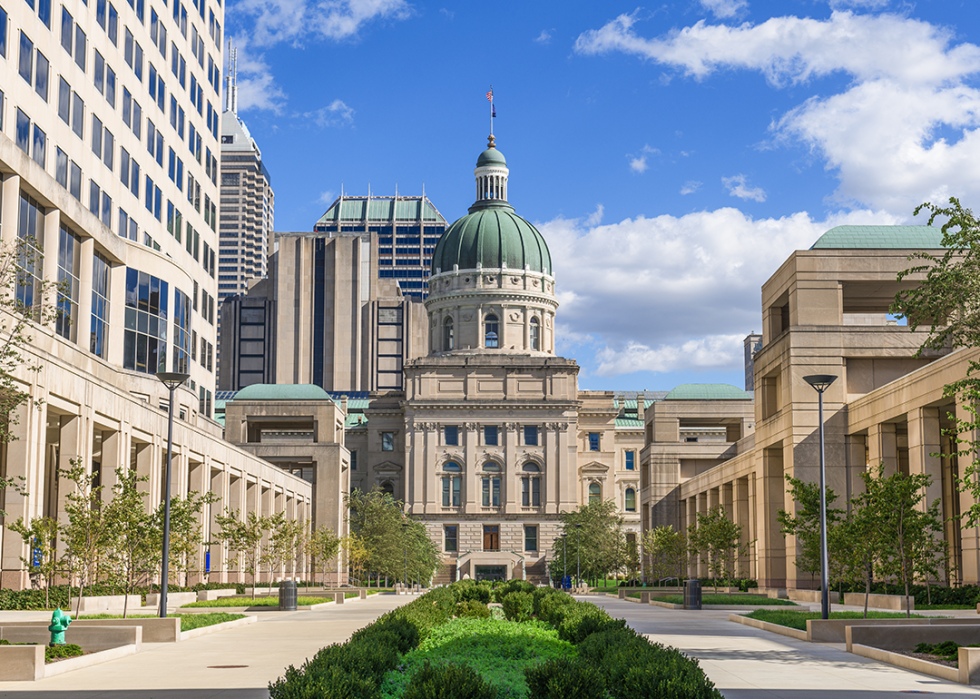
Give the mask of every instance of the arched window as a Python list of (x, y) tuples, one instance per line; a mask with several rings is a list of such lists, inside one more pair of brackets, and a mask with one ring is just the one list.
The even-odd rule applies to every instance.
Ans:
[(536, 463), (532, 462), (526, 462), (523, 467), (523, 471), (528, 472), (532, 472), (536, 473), (540, 472), (540, 468)]
[(589, 485), (589, 505), (601, 501), (601, 486), (597, 483), (594, 482)]
[(540, 350), (540, 325), (538, 320), (536, 317), (532, 317), (530, 321), (530, 349), (535, 351)]
[(484, 324), (485, 340), (485, 348), (498, 348), (498, 319), (496, 315), (492, 314), (488, 314), (485, 318)]
[(461, 472), (461, 466), (457, 462), (449, 461), (442, 465), (442, 471), (453, 472)]
[(494, 461), (487, 461), (483, 466), (483, 471), (494, 472), (500, 472), (501, 468), (500, 464)]
[(383, 492), (389, 495), (394, 496), (394, 488), (393, 484), (389, 481), (385, 481), (381, 484), (381, 488)]
[(636, 496), (634, 488), (627, 488), (625, 492), (625, 510), (628, 512), (636, 512)]
[(444, 351), (450, 351), (454, 349), (454, 326), (452, 317), (447, 317), (444, 322), (443, 331), (443, 347)]

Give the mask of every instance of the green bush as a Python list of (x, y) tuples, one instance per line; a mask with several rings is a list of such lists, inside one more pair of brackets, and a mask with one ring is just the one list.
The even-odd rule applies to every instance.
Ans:
[(558, 591), (553, 594), (543, 595), (536, 603), (535, 613), (538, 618), (557, 628), (566, 613), (576, 602), (572, 596), (562, 591)]
[(518, 592), (533, 593), (537, 588), (531, 583), (521, 580), (510, 580), (495, 587), (493, 591), (494, 602), (502, 603), (505, 596), (513, 592)]
[(45, 662), (48, 663), (61, 659), (65, 659), (80, 656), (84, 654), (83, 648), (76, 644), (63, 644), (65, 645), (49, 646), (45, 646)]
[(525, 673), (528, 689), (528, 699), (603, 699), (607, 696), (604, 677), (601, 670), (577, 659), (559, 658), (526, 669)]
[(502, 605), (506, 620), (518, 622), (525, 622), (532, 619), (533, 611), (533, 599), (531, 593), (517, 591), (509, 593), (503, 597)]
[(451, 664), (439, 666), (427, 662), (412, 677), (403, 694), (401, 699), (497, 699), (501, 696), (500, 692), (487, 682), (475, 671), (465, 665)]
[(552, 587), (540, 587), (535, 589), (532, 595), (533, 612), (535, 616), (540, 617), (541, 613), (541, 602), (546, 599), (556, 594), (560, 594), (561, 591)]
[(467, 618), (491, 618), (491, 610), (487, 605), (481, 602), (473, 600), (468, 600), (463, 602), (458, 603), (456, 609), (456, 616)]
[(481, 583), (471, 580), (465, 580), (454, 583), (449, 586), (455, 596), (457, 602), (474, 601), (480, 602), (486, 604), (491, 601), (491, 588), (489, 584)]

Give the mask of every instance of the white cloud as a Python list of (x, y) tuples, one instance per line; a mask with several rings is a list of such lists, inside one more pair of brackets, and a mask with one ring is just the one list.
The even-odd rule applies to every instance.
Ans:
[(307, 38), (319, 38), (331, 40), (342, 40), (355, 37), (364, 25), (376, 20), (405, 18), (410, 12), (409, 5), (403, 0), (239, 0), (234, 6), (235, 13), (241, 18), (250, 18), (253, 24), (250, 33), (256, 45), (265, 46), (286, 42), (299, 45)]
[(652, 148), (648, 145), (644, 145), (640, 150), (638, 154), (629, 154), (626, 156), (629, 160), (629, 166), (632, 171), (637, 174), (643, 174), (649, 167), (648, 160), (648, 156), (661, 153), (658, 149)]
[(280, 115), (284, 107), (287, 96), (276, 83), (270, 67), (265, 61), (263, 54), (252, 51), (248, 37), (241, 35), (235, 37), (232, 42), (237, 51), (238, 61), (238, 86), (237, 111), (258, 110), (268, 110)]
[(763, 203), (766, 199), (766, 194), (764, 190), (758, 187), (748, 187), (746, 178), (744, 174), (740, 174), (730, 177), (723, 177), (722, 182), (730, 196), (734, 196), (746, 200), (751, 200)]
[(451, 11), (445, 8), (440, 8), (440, 13), (444, 14), (448, 20), (452, 21), (454, 19), (455, 13), (454, 11)]
[(552, 32), (546, 29), (542, 30), (538, 37), (534, 39), (535, 42), (543, 44), (549, 44), (552, 38)]
[(686, 195), (694, 193), (699, 190), (703, 183), (699, 181), (692, 180), (685, 182), (680, 191), (680, 195)]
[(735, 370), (741, 365), (741, 337), (760, 326), (759, 288), (793, 250), (808, 248), (828, 229), (841, 224), (891, 224), (901, 222), (897, 217), (867, 211), (839, 214), (818, 222), (805, 212), (779, 218), (755, 219), (731, 207), (679, 216), (640, 217), (606, 225), (590, 225), (588, 219), (557, 219), (536, 225), (548, 241), (556, 273), (562, 348), (573, 347), (580, 357), (594, 351), (598, 374), (607, 376), (645, 369), (659, 371), (713, 368)]
[(320, 203), (328, 206), (333, 203), (337, 196), (335, 192), (331, 190), (326, 190), (320, 194), (317, 200)]
[(599, 225), (603, 219), (604, 211), (604, 207), (600, 202), (596, 207), (595, 211), (587, 217), (585, 218), (584, 223), (586, 227), (593, 227)]
[(308, 112), (298, 115), (300, 118), (311, 121), (321, 128), (350, 126), (352, 124), (355, 110), (348, 106), (341, 99), (335, 99), (330, 105), (318, 109), (312, 112)]
[(717, 18), (727, 18), (734, 17), (741, 10), (748, 7), (748, 0), (700, 0), (701, 6), (706, 10), (712, 12)]
[(852, 81), (841, 93), (814, 97), (772, 121), (770, 132), (775, 143), (790, 144), (801, 143), (825, 159), (826, 167), (837, 175), (840, 184), (833, 198), (840, 204), (886, 210), (906, 217), (917, 204), (952, 191), (967, 199), (980, 197), (980, 91), (972, 83), (980, 68), (980, 47), (967, 43), (955, 44), (951, 30), (894, 14), (858, 14), (836, 11), (826, 20), (778, 16), (760, 24), (708, 25), (703, 21), (654, 39), (643, 38), (635, 32), (636, 14), (621, 15), (600, 28), (579, 35), (574, 50), (586, 55), (619, 51), (677, 69), (700, 81), (721, 70), (747, 69), (760, 72), (775, 89), (836, 73), (852, 76)]

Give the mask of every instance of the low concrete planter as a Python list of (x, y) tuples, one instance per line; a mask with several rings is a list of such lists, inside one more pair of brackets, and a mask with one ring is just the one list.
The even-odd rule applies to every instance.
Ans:
[(223, 631), (235, 627), (256, 623), (259, 619), (254, 616), (247, 616), (243, 618), (222, 623), (181, 632), (178, 640), (184, 641), (206, 635)]
[(226, 597), (235, 596), (238, 591), (234, 588), (224, 589), (204, 590), (198, 591), (196, 601), (211, 601)]
[[(173, 608), (178, 607), (198, 601), (198, 593), (194, 592), (178, 592), (176, 593), (168, 593), (167, 603), (169, 608)], [(146, 606), (149, 608), (159, 608), (160, 600), (160, 595), (157, 593), (151, 593), (146, 595)]]
[(970, 648), (962, 647), (958, 649), (958, 669), (911, 657), (897, 651), (913, 648), (918, 642), (937, 643), (949, 640), (964, 644), (980, 642), (980, 623), (964, 624), (890, 625), (884, 628), (871, 626), (859, 627), (855, 626), (847, 627), (846, 632), (848, 652), (950, 681), (965, 684), (980, 684), (980, 648)]
[[(787, 598), (792, 601), (812, 603), (822, 603), (822, 594), (820, 590), (809, 590), (791, 589), (787, 591)], [(839, 592), (829, 592), (829, 602), (832, 604), (839, 604)]]
[[(868, 607), (873, 609), (896, 611), (914, 610), (914, 598), (908, 597), (908, 607), (906, 607), (906, 597), (897, 595), (872, 594), (868, 596)], [(858, 606), (863, 607), (865, 603), (865, 593), (844, 593), (844, 604), (850, 606)]]
[(850, 652), (857, 655), (935, 677), (952, 682), (960, 682), (958, 669), (937, 664), (902, 654), (871, 647), (855, 644)]
[(790, 637), (797, 640), (808, 641), (807, 632), (796, 629), (751, 618), (737, 614), (730, 614), (728, 620), (738, 623), (774, 633)]
[[(132, 644), (139, 650), (142, 643), (142, 628), (134, 624), (123, 626), (97, 626), (87, 625), (83, 623), (76, 626), (74, 622), (65, 632), (65, 642), (78, 645), (88, 654)], [(0, 638), (14, 643), (39, 643), (45, 646), (50, 640), (50, 633), (47, 629), (48, 622), (35, 622), (29, 623), (0, 625)]]
[(980, 627), (980, 620), (972, 619), (954, 619), (938, 618), (912, 619), (823, 619), (808, 620), (807, 625), (809, 638), (812, 642), (835, 643), (846, 643), (846, 628), (856, 626), (867, 626), (890, 627), (894, 626), (971, 625)]
[(785, 588), (748, 588), (748, 594), (757, 594), (773, 598), (784, 599), (788, 599), (788, 590)]
[(669, 609), (684, 609), (684, 606), (681, 604), (676, 604), (664, 602), (654, 599), (649, 599), (649, 605), (661, 607)]
[(130, 655), (134, 654), (140, 650), (135, 643), (51, 663), (45, 663), (44, 644), (29, 646), (0, 646), (0, 681), (34, 681), (67, 673), (79, 669), (96, 665)]
[[(79, 610), (83, 613), (86, 612), (93, 613), (122, 610), (126, 604), (126, 595), (112, 595), (110, 596), (86, 596), (82, 598), (79, 606), (78, 598), (73, 598), (71, 606), (71, 610)], [(140, 608), (142, 604), (141, 595), (129, 595), (128, 608)]]

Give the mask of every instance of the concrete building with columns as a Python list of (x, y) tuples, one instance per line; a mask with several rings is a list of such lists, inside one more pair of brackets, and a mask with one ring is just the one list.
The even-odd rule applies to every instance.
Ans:
[[(43, 516), (62, 517), (67, 485), (57, 472), (78, 458), (106, 486), (112, 486), (116, 467), (133, 468), (148, 478), (149, 508), (162, 500), (169, 392), (154, 375), (162, 370), (189, 374), (187, 382), (175, 392), (174, 463), (170, 480), (174, 494), (211, 490), (221, 499), (202, 514), (206, 540), (213, 532), (214, 516), (223, 508), (310, 517), (311, 484), (223, 441), (221, 425), (212, 420), (216, 333), (216, 269), (222, 3), (201, 0), (189, 15), (179, 2), (166, 12), (142, 3), (55, 4), (42, 0), (36, 3), (5, 3), (0, 14), (0, 241), (8, 252), (19, 243), (43, 252), (43, 259), (12, 292), (27, 307), (57, 302), (62, 316), (50, 325), (31, 327), (23, 364), (2, 367), (30, 399), (15, 415), (14, 440), (0, 449), (0, 475), (24, 479), (24, 494), (12, 488), (0, 494), (0, 505), (10, 521)], [(21, 538), (0, 526), (0, 584), (17, 588), (29, 584), (20, 558), (27, 553)], [(236, 578), (239, 567), (218, 547), (211, 547), (211, 579)], [(59, 298), (40, 299), (41, 283), (62, 284)], [(196, 563), (199, 572), (205, 557), (202, 549)]]
[[(927, 334), (896, 323), (887, 313), (896, 293), (919, 282), (921, 275), (896, 281), (899, 272), (911, 266), (909, 255), (922, 249), (941, 253), (940, 230), (921, 226), (841, 226), (827, 232), (808, 250), (794, 252), (762, 287), (763, 332), (760, 348), (754, 352), (754, 401), (730, 400), (719, 394), (688, 404), (674, 417), (663, 413), (670, 400), (646, 408), (646, 441), (642, 458), (644, 527), (668, 524), (684, 530), (703, 510), (720, 504), (742, 528), (743, 543), (751, 543), (750, 554), (741, 561), (742, 572), (766, 587), (809, 587), (810, 575), (797, 572), (795, 540), (780, 533), (776, 511), (795, 507), (786, 490), (786, 475), (815, 483), (819, 476), (818, 394), (803, 377), (826, 373), (837, 377), (824, 394), (827, 484), (844, 502), (862, 491), (861, 474), (873, 465), (884, 464), (885, 473), (928, 474), (933, 478), (925, 500), (941, 500), (947, 540), (956, 572), (953, 579), (968, 583), (980, 582), (980, 547), (976, 529), (961, 528), (958, 515), (973, 503), (967, 494), (958, 492), (955, 484), (971, 460), (967, 454), (953, 459), (935, 455), (952, 452), (951, 438), (942, 434), (964, 410), (943, 394), (943, 386), (966, 376), (968, 362), (977, 358), (977, 350), (925, 351), (916, 355)], [(725, 424), (725, 440), (695, 453), (677, 435), (678, 425), (710, 422)]]
[(444, 565), (436, 579), (444, 582), (464, 576), (481, 579), (522, 577), (543, 583), (559, 526), (559, 514), (598, 499), (613, 499), (619, 504), (630, 536), (637, 537), (640, 525), (638, 453), (643, 444), (643, 424), (635, 404), (610, 392), (578, 391), (578, 364), (555, 354), (556, 278), (547, 244), (535, 227), (517, 214), (507, 198), (509, 169), (493, 138), (475, 165), (476, 199), (468, 214), (449, 226), (433, 252), (427, 308), (429, 354), (404, 362), (404, 391), (372, 395), (361, 416), (348, 422), (346, 446), (352, 457), (351, 488), (383, 488), (405, 503), (406, 513), (422, 520), (444, 553)]

